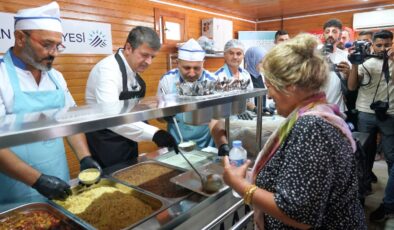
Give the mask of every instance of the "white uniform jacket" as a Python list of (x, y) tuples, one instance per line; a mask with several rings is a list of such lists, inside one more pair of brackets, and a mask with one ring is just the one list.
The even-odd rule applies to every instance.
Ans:
[[(85, 99), (87, 104), (93, 104), (105, 102), (115, 102), (119, 100), (119, 96), (122, 91), (122, 75), (119, 67), (114, 55), (110, 55), (102, 60), (94, 66), (89, 75), (86, 88)], [(136, 142), (143, 141), (151, 141), (154, 135), (159, 129), (143, 122), (136, 122), (134, 123), (126, 124), (109, 128), (112, 131), (120, 135)], [(121, 49), (119, 53), (126, 67), (128, 87), (128, 90), (139, 90), (140, 88), (135, 78), (135, 73), (128, 64)]]

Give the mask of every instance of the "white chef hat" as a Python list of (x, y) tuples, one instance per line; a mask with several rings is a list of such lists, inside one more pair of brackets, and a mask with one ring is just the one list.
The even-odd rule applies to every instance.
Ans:
[(229, 40), (225, 45), (224, 48), (224, 52), (225, 52), (232, 48), (237, 48), (242, 50), (243, 53), (244, 51), (244, 47), (243, 43), (236, 39), (231, 39), (233, 40)]
[(187, 61), (203, 61), (205, 57), (205, 52), (201, 47), (197, 41), (193, 39), (190, 39), (178, 49), (178, 59), (184, 60)]
[(15, 17), (15, 30), (46, 30), (58, 32), (62, 33), (62, 27), (60, 17), (60, 11), (59, 6), (57, 2), (52, 2), (52, 3), (39, 7), (35, 8), (23, 9), (18, 11)]

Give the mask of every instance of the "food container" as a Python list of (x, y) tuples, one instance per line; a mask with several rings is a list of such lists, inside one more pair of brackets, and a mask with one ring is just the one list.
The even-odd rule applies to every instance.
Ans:
[[(217, 158), (217, 154), (215, 154), (194, 149), (194, 150), (183, 154), (187, 157), (187, 158), (195, 167), (199, 167), (213, 161), (216, 156)], [(176, 154), (175, 151), (171, 151), (156, 158), (156, 160), (175, 167), (182, 168), (184, 171), (193, 169), (190, 166), (180, 154)]]
[[(175, 177), (171, 178), (171, 182), (175, 183), (181, 186), (191, 190), (207, 197), (215, 195), (229, 188), (226, 184), (223, 183), (222, 187), (215, 193), (208, 193), (204, 191), (199, 176), (193, 171), (188, 171)], [(220, 165), (215, 163), (210, 163), (205, 165), (198, 168), (197, 169), (198, 172), (203, 176), (207, 176), (210, 174), (216, 174), (220, 176), (222, 179), (222, 177), (224, 170), (223, 166)]]
[(81, 183), (86, 185), (90, 185), (95, 183), (99, 181), (100, 179), (101, 174), (99, 170), (96, 168), (89, 168), (84, 170), (79, 173), (78, 178)]
[(31, 203), (25, 204), (7, 211), (0, 213), (0, 229), (44, 229), (77, 230), (86, 228), (83, 223), (79, 223), (76, 219), (63, 213), (50, 204), (48, 203), (43, 203)]
[(158, 162), (154, 161), (145, 161), (118, 171), (114, 172), (111, 176), (123, 183), (130, 185), (137, 186), (140, 188), (165, 198), (177, 198), (184, 197), (190, 194), (192, 192), (169, 181), (171, 178), (183, 173), (184, 170)]
[(161, 200), (136, 189), (127, 186), (109, 179), (103, 178), (98, 183), (88, 187), (81, 185), (74, 186), (71, 190), (73, 195), (67, 198), (66, 201), (53, 201), (61, 208), (75, 215), (92, 226), (98, 229), (126, 229), (131, 228), (150, 218), (151, 217), (161, 211), (164, 206)]

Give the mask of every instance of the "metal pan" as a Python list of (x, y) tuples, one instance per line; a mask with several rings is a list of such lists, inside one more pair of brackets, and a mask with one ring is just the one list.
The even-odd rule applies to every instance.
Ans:
[[(229, 187), (223, 183), (223, 187), (220, 188), (217, 193), (210, 194), (203, 191), (201, 181), (197, 174), (193, 171), (189, 171), (172, 178), (170, 181), (200, 194), (206, 196), (210, 196), (215, 195), (225, 190)], [(201, 174), (206, 176), (210, 174), (214, 174), (223, 175), (224, 170), (222, 166), (214, 163), (210, 163), (208, 164), (198, 168), (197, 169)]]
[[(140, 218), (134, 220), (132, 219), (136, 216), (131, 214), (126, 216), (125, 220), (131, 223), (121, 224), (126, 226), (121, 227), (121, 229), (128, 229), (136, 226), (162, 211), (164, 207), (163, 202), (159, 199), (143, 192), (139, 190), (125, 185), (112, 180), (108, 178), (102, 178), (98, 183), (88, 187), (83, 187), (82, 185), (78, 185), (71, 188), (73, 194), (79, 195), (83, 196), (83, 194), (78, 192), (82, 186), (85, 192), (98, 188), (103, 187), (109, 187), (116, 188), (129, 195), (142, 201), (145, 205), (149, 206), (152, 212)], [(97, 216), (101, 216), (98, 220), (107, 218), (115, 216), (126, 215), (123, 213), (116, 213), (122, 210), (129, 210), (134, 213), (140, 213), (143, 211), (140, 209), (131, 211), (133, 208), (133, 204), (126, 207), (119, 207), (124, 203), (120, 202), (114, 203), (114, 200), (119, 198), (113, 198), (107, 192), (105, 201), (102, 196), (94, 201), (92, 203), (85, 211), (79, 214), (74, 214), (80, 219), (88, 223), (92, 226), (96, 226), (99, 225), (90, 219), (95, 219), (93, 213), (97, 211)], [(66, 203), (63, 201), (54, 201), (55, 205), (65, 212), (70, 213), (66, 208)], [(110, 224), (118, 224), (119, 220), (113, 219), (109, 220)], [(117, 207), (112, 206), (115, 204), (121, 204)]]
[[(70, 230), (79, 230), (86, 229), (88, 226), (81, 222), (77, 219), (72, 216), (66, 214), (56, 208), (48, 203), (40, 202), (35, 203), (30, 203), (19, 206), (4, 212), (0, 213), (0, 229), (9, 229), (10, 226), (7, 227), (7, 222), (13, 225), (17, 224), (15, 222), (23, 221), (28, 219), (27, 215), (38, 215), (39, 211), (43, 216), (43, 214), (47, 215), (48, 214), (59, 221), (57, 223), (55, 226), (48, 227), (51, 229)], [(32, 223), (38, 223), (32, 219), (33, 222), (29, 223), (26, 227), (33, 228)]]
[(188, 190), (170, 182), (171, 178), (183, 173), (185, 170), (181, 168), (174, 166), (165, 164), (161, 162), (150, 160), (148, 160), (117, 171), (111, 174), (112, 177), (121, 182), (128, 185), (132, 186), (136, 186), (144, 190), (162, 197), (172, 203), (181, 199), (182, 199), (191, 194), (191, 191)]

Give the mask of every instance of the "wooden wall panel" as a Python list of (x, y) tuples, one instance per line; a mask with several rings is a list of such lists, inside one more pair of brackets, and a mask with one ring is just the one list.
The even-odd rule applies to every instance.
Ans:
[[(91, 0), (58, 0), (61, 10), (62, 17), (66, 19), (82, 20), (107, 23), (111, 23), (113, 46), (114, 51), (123, 46), (129, 32), (134, 27), (138, 25), (154, 28), (154, 8), (169, 10), (186, 14), (188, 31), (187, 38), (198, 38), (201, 34), (201, 19), (206, 18), (218, 17), (217, 16), (190, 10), (150, 2), (146, 0), (105, 0), (101, 1)], [(78, 105), (83, 105), (85, 92), (86, 82), (89, 72), (96, 62), (105, 57), (105, 55), (61, 55), (55, 59), (55, 68), (62, 72), (67, 82), (71, 92)], [(175, 47), (167, 47), (162, 49), (149, 69), (141, 74), (146, 81), (147, 85), (147, 96), (156, 94), (158, 82), (160, 78), (167, 70), (167, 57), (170, 52), (176, 51)], [(33, 1), (17, 0), (0, 0), (0, 11), (14, 13), (19, 9), (39, 6), (50, 2), (50, 0), (37, 0)], [(77, 173), (79, 169), (79, 164), (67, 145), (67, 157), (69, 161), (71, 176), (74, 177)], [(255, 24), (247, 22), (233, 20), (235, 38), (238, 30), (255, 30)], [(223, 60), (217, 59), (207, 59), (206, 64), (208, 70), (215, 71), (223, 64)], [(151, 142), (145, 142), (140, 144), (140, 152), (152, 151), (157, 147)], [(165, 128), (165, 124), (155, 121), (151, 121), (151, 123), (161, 128)]]
[(272, 30), (277, 31), (275, 30), (283, 29), (287, 30), (290, 36), (294, 36), (301, 32), (323, 28), (324, 23), (328, 20), (332, 18), (336, 18), (342, 21), (344, 26), (352, 28), (353, 24), (353, 13), (368, 12), (373, 10), (368, 9), (364, 10), (357, 11), (336, 13), (323, 15), (293, 19), (289, 19), (282, 21), (284, 22), (279, 21), (259, 23), (257, 25), (257, 30)]

